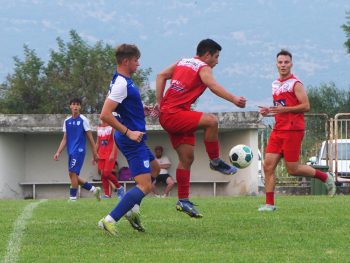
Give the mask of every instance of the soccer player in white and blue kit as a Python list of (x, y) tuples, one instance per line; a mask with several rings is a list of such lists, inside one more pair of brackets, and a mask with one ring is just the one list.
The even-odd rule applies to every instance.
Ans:
[[(105, 101), (100, 117), (100, 119), (107, 123), (115, 129), (115, 141), (119, 149), (127, 159), (132, 175), (136, 181), (137, 185), (126, 193), (122, 200), (118, 204), (108, 215), (99, 221), (98, 225), (112, 235), (117, 235), (116, 223), (125, 215), (133, 228), (141, 232), (145, 231), (140, 221), (140, 216), (138, 208), (142, 200), (152, 189), (151, 176), (155, 177), (158, 175), (160, 168), (154, 156), (146, 144), (146, 126), (144, 109), (139, 91), (131, 78), (132, 74), (136, 71), (139, 65), (140, 51), (135, 45), (123, 44), (116, 48), (117, 70), (111, 82), (108, 95)], [(116, 112), (117, 118), (112, 114)]]
[(81, 105), (81, 101), (79, 98), (75, 98), (70, 101), (70, 107), (72, 115), (65, 119), (63, 126), (63, 130), (64, 134), (58, 149), (54, 156), (54, 160), (58, 161), (60, 154), (67, 144), (69, 178), (70, 177), (71, 182), (70, 195), (70, 201), (76, 201), (77, 195), (78, 185), (81, 185), (85, 189), (93, 192), (96, 198), (100, 201), (100, 193), (101, 189), (92, 185), (79, 177), (80, 171), (84, 163), (85, 153), (86, 137), (87, 137), (95, 160), (98, 161), (98, 155), (96, 151), (94, 139), (93, 138), (89, 120), (84, 115), (80, 114)]

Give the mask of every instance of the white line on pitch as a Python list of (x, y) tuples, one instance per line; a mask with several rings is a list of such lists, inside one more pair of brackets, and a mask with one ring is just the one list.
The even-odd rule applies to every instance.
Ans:
[(32, 203), (26, 206), (20, 216), (19, 216), (14, 224), (14, 228), (12, 233), (11, 234), (8, 244), (7, 249), (3, 263), (13, 263), (17, 261), (21, 246), (21, 241), (24, 230), (26, 225), (28, 221), (31, 217), (34, 209), (40, 204), (45, 201), (48, 201), (45, 199), (38, 202)]

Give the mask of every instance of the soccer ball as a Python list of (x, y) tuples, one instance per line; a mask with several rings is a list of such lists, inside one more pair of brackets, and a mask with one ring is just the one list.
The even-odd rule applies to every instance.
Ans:
[(238, 168), (245, 168), (249, 166), (252, 161), (253, 157), (253, 153), (250, 147), (246, 145), (240, 144), (231, 148), (230, 152), (229, 153), (229, 157), (232, 164)]

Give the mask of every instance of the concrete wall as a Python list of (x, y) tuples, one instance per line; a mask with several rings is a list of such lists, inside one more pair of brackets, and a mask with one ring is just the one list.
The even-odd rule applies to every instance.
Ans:
[(23, 134), (13, 134), (8, 133), (4, 134), (0, 134), (0, 198), (5, 199), (22, 198), (22, 189), (17, 182), (23, 181), (25, 176), (25, 157), (23, 153), (25, 148), (25, 139)]
[[(59, 162), (54, 161), (53, 156), (58, 147), (63, 135), (61, 128), (65, 115), (0, 115), (0, 198), (23, 198), (30, 197), (32, 189), (28, 187), (20, 187), (19, 182), (64, 181), (69, 181), (67, 166), (67, 156), (66, 151), (62, 152)], [(217, 185), (217, 195), (255, 195), (258, 191), (257, 181), (258, 177), (258, 163), (256, 153), (252, 165), (241, 170), (234, 176), (226, 176), (214, 171), (210, 170), (208, 157), (203, 142), (203, 132), (198, 132), (196, 136), (195, 159), (191, 173), (191, 181), (226, 181), (230, 183)], [(220, 122), (219, 138), (221, 147), (221, 157), (228, 161), (228, 153), (232, 146), (243, 143), (251, 146), (253, 152), (257, 153), (258, 145), (258, 125), (256, 121), (258, 117), (257, 113), (227, 113), (218, 115)], [(164, 149), (164, 154), (168, 156), (173, 164), (169, 171), (175, 180), (177, 161), (177, 156), (171, 145), (167, 135), (155, 120), (147, 120), (148, 145), (152, 151), (156, 145), (162, 145)], [(40, 186), (37, 190), (37, 198), (68, 198), (68, 191), (67, 186)], [(87, 153), (81, 173), (81, 177), (90, 181), (97, 175), (96, 167), (91, 164), (91, 152), (87, 144)], [(198, 196), (213, 195), (212, 185), (202, 184), (191, 185), (191, 196)], [(124, 156), (120, 153), (118, 157), (119, 167), (127, 166)], [(98, 115), (88, 115), (94, 127), (98, 125)], [(171, 195), (176, 196), (176, 188)], [(87, 197), (90, 193), (83, 193)]]

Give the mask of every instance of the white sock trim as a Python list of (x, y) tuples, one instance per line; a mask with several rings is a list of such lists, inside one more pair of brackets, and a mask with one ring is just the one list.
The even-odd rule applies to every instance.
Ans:
[(106, 221), (112, 223), (116, 223), (115, 219), (108, 214), (105, 218)]

